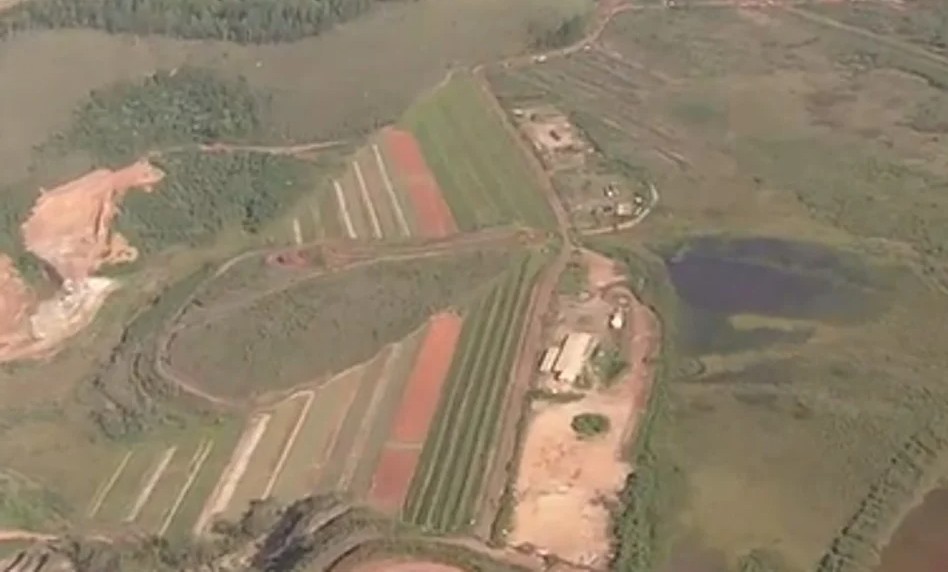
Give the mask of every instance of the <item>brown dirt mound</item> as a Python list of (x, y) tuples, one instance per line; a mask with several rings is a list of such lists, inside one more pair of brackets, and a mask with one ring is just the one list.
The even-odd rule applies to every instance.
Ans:
[(104, 264), (132, 261), (137, 257), (137, 251), (120, 235), (111, 230), (111, 224), (117, 213), (117, 206), (126, 192), (135, 187), (148, 191), (163, 178), (164, 173), (143, 160), (117, 171), (100, 169), (48, 191), (42, 191), (29, 217), (21, 228), (25, 245), (28, 250), (50, 264), (62, 278), (77, 281), (88, 277)]
[(371, 561), (362, 563), (351, 568), (351, 572), (464, 572), (463, 568), (435, 562), (419, 560), (397, 559), (392, 558), (388, 559)]

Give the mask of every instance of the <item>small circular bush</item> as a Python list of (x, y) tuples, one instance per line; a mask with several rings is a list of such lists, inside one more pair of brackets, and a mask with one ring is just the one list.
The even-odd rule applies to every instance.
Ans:
[(583, 413), (573, 417), (571, 424), (572, 429), (582, 438), (587, 438), (606, 433), (610, 427), (610, 419), (604, 415), (596, 413)]

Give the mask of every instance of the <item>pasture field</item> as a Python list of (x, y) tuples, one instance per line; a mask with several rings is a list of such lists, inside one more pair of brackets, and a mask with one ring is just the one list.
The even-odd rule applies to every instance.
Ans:
[(507, 278), (471, 308), (464, 325), (435, 421), (426, 439), (420, 462), (414, 476), (403, 512), (404, 519), (430, 530), (455, 532), (469, 527), (476, 512), (482, 485), (498, 430), (512, 364), (518, 347), (531, 288), (541, 261), (540, 255), (529, 255), (520, 259)]
[(540, 228), (551, 228), (554, 223), (552, 214), (536, 179), (520, 149), (495, 113), (477, 81), (472, 76), (459, 74), (446, 84), (410, 108), (401, 121), (418, 139), (428, 164), (433, 172), (461, 230), (470, 230), (492, 226), (513, 223)]
[(370, 358), (384, 345), (405, 336), (419, 326), (433, 309), (457, 303), (472, 289), (501, 272), (508, 261), (508, 255), (497, 251), (476, 251), (462, 254), (395, 261), (384, 261), (315, 277), (282, 290), (271, 291), (233, 312), (224, 312), (185, 328), (176, 335), (169, 348), (170, 364), (213, 394), (241, 398), (263, 391), (285, 389), (323, 375), (333, 374)]
[[(365, 132), (397, 118), (420, 92), (438, 82), (450, 66), (487, 61), (524, 50), (529, 44), (527, 24), (537, 13), (567, 16), (587, 9), (586, 0), (527, 1), (521, 2), (458, 0), (447, 2), (428, 0), (417, 2), (376, 3), (376, 7), (362, 17), (315, 38), (280, 44), (245, 46), (219, 41), (192, 41), (153, 36), (110, 35), (99, 31), (71, 30), (24, 32), (0, 42), (0, 77), (8, 88), (0, 92), (0, 117), (5, 127), (0, 156), (5, 167), (0, 183), (12, 183), (26, 176), (34, 148), (68, 127), (74, 109), (91, 91), (125, 79), (138, 79), (144, 74), (185, 66), (212, 67), (230, 77), (244, 76), (253, 89), (272, 96), (270, 110), (262, 119), (261, 140), (305, 142), (332, 139)], [(346, 55), (313, 58), (313, 53)], [(418, 45), (432, 46), (436, 49), (415, 50)]]
[[(943, 70), (932, 59), (851, 33), (816, 24), (787, 10), (694, 9), (690, 10), (642, 10), (617, 16), (592, 49), (530, 67), (491, 70), (490, 79), (507, 109), (550, 101), (569, 114), (603, 157), (631, 177), (655, 181), (660, 197), (658, 207), (637, 230), (592, 243), (626, 263), (632, 283), (661, 314), (664, 329), (662, 365), (648, 416), (630, 453), (637, 470), (625, 493), (624, 511), (617, 523), (620, 545), (615, 565), (622, 569), (672, 571), (696, 565), (751, 570), (766, 560), (778, 571), (812, 570), (826, 557), (829, 570), (866, 569), (903, 511), (929, 485), (906, 477), (930, 465), (902, 452), (917, 434), (946, 427), (947, 386), (937, 372), (948, 366), (948, 355), (933, 314), (944, 315), (948, 235), (944, 232), (948, 165), (937, 136), (915, 120), (924, 107), (947, 100)], [(727, 237), (808, 238), (837, 255), (813, 257), (769, 243), (757, 253), (767, 265), (829, 278), (835, 289), (853, 281), (870, 285), (873, 303), (849, 295), (853, 309), (833, 303), (834, 311), (853, 312), (857, 319), (838, 319), (811, 311), (835, 294), (813, 306), (783, 307), (776, 313), (727, 307), (723, 300), (701, 299), (698, 313), (677, 279), (678, 245), (708, 234)], [(703, 270), (692, 279), (710, 292), (728, 272), (732, 285), (739, 282), (734, 261)], [(899, 486), (882, 485), (894, 460), (906, 472), (894, 478)], [(715, 332), (726, 334), (727, 344), (690, 343)], [(863, 262), (858, 272), (840, 261), (853, 255)], [(851, 563), (834, 568), (853, 546), (858, 555)], [(837, 535), (857, 519), (859, 533)]]

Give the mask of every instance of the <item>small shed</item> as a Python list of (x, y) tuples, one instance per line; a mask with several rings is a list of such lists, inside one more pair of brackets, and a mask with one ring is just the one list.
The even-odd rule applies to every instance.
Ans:
[(539, 365), (539, 371), (546, 374), (551, 373), (556, 362), (560, 354), (560, 348), (555, 346), (547, 349), (544, 352)]

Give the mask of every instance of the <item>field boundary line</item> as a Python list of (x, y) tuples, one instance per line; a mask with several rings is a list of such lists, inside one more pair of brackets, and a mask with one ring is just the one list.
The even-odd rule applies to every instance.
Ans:
[(91, 503), (87, 512), (87, 516), (91, 518), (97, 514), (108, 494), (113, 488), (128, 464), (135, 450), (127, 451), (108, 479), (100, 486)]
[[(393, 344), (377, 381), (369, 404), (365, 413), (365, 419), (373, 419), (376, 415), (380, 403), (392, 378), (394, 366), (402, 352), (403, 347), (402, 340)], [(339, 482), (342, 489), (348, 489), (354, 476), (363, 452), (367, 444), (368, 437), (371, 432), (372, 424), (367, 422), (362, 425), (354, 440), (352, 450), (346, 460)]]
[(298, 217), (294, 217), (292, 223), (292, 227), (295, 244), (299, 246), (303, 244), (302, 230), (301, 229), (300, 222)]
[(362, 200), (366, 208), (372, 227), (373, 235), (378, 239), (382, 239), (382, 232), (378, 215), (373, 204), (367, 188), (360, 164), (357, 160), (353, 160), (352, 164), (358, 183)]
[(214, 445), (214, 441), (207, 439), (198, 448), (191, 460), (189, 464), (190, 468), (188, 475), (177, 496), (166, 514), (158, 533), (159, 536), (163, 536), (167, 531), (183, 501), (201, 470)]
[(208, 499), (194, 526), (194, 535), (199, 536), (204, 530), (212, 517), (224, 511), (232, 498), (238, 484), (249, 464), (250, 460), (266, 429), (271, 418), (270, 412), (255, 416), (251, 422), (251, 426), (246, 429), (239, 441), (212, 494)]
[(357, 236), (346, 202), (344, 195), (344, 192), (338, 180), (334, 179), (333, 184), (340, 213), (342, 217), (346, 232), (350, 239), (355, 239)]
[(305, 400), (303, 406), (294, 426), (283, 447), (279, 458), (273, 469), (262, 494), (261, 498), (268, 498), (271, 494), (282, 471), (291, 451), (308, 416), (316, 393), (312, 390), (304, 390), (291, 397), (288, 401), (297, 399), (305, 394)]
[(147, 481), (135, 501), (124, 520), (124, 522), (132, 522), (137, 519), (141, 511), (151, 496), (154, 490), (174, 456), (177, 450), (177, 446), (172, 446), (165, 450), (156, 466), (149, 476)]
[(393, 205), (401, 232), (403, 236), (407, 237), (411, 235), (405, 214), (395, 192), (393, 184), (389, 175), (388, 170), (380, 151), (378, 145), (373, 143), (372, 148), (384, 185), (390, 200)]

